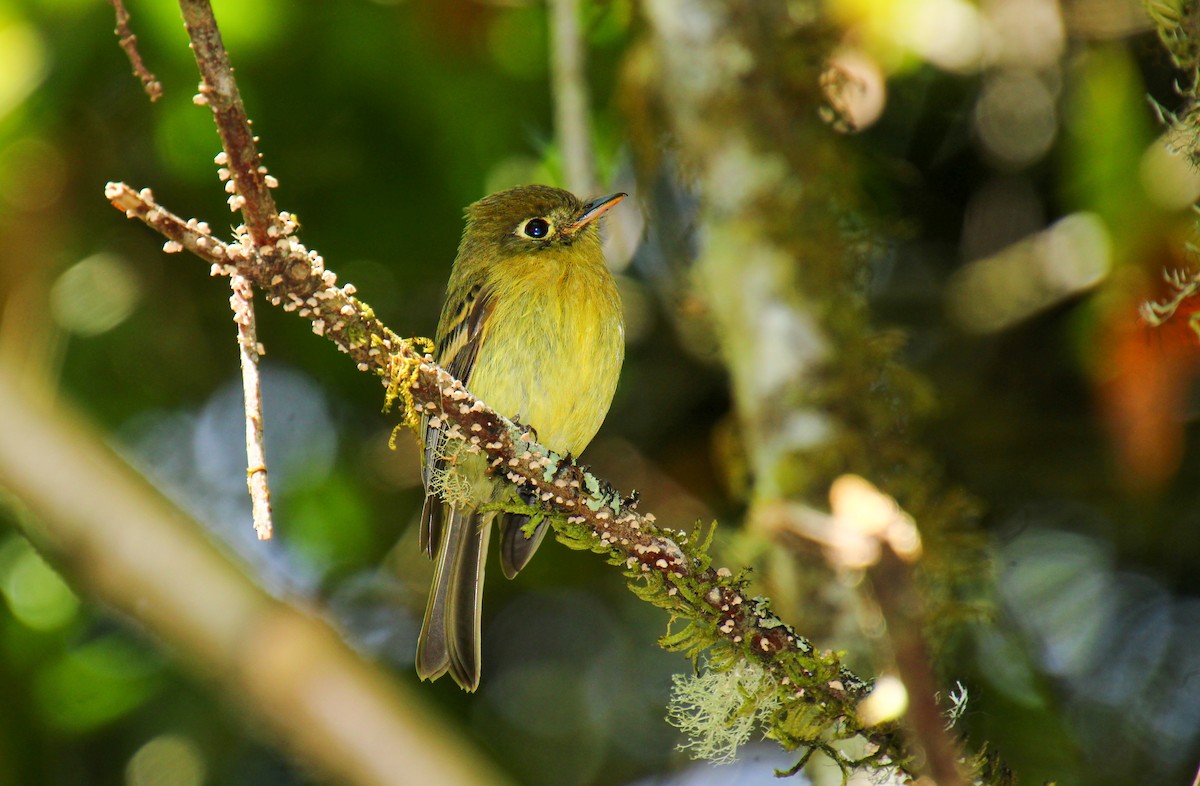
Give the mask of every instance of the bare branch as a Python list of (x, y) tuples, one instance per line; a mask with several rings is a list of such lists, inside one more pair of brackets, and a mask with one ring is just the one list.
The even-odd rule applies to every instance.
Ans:
[[(266, 293), (268, 301), (309, 320), (315, 333), (326, 336), (353, 359), (361, 371), (373, 371), (389, 380), (392, 367), (391, 354), (407, 346), (407, 342), (382, 324), (368, 306), (354, 297), (355, 289), (351, 283), (339, 288), (335, 273), (325, 270), (321, 255), (309, 251), (291, 235), (297, 226), (286, 211), (277, 217), (281, 227), (267, 257), (265, 250), (237, 241), (226, 243), (213, 236), (207, 223), (182, 219), (157, 205), (149, 188), (137, 191), (122, 183), (108, 183), (104, 195), (130, 218), (138, 218), (167, 238), (169, 242), (163, 250), (186, 250), (211, 263), (213, 275), (241, 275)], [(410, 349), (407, 358), (418, 358)]]
[(260, 540), (269, 540), (272, 535), (271, 507), (265, 455), (261, 382), (259, 374), (259, 358), (265, 352), (257, 340), (256, 319), (252, 301), (253, 290), (250, 284), (242, 275), (230, 276), (232, 293), (230, 301), (238, 331), (246, 422), (247, 481), (252, 503), (252, 515), (255, 531)]
[[(179, 0), (201, 78), (197, 101), (211, 108), (223, 148), (216, 162), (222, 167), (218, 174), (227, 182), (230, 210), (242, 210), (247, 230), (246, 245), (262, 252), (255, 255), (271, 259), (275, 254), (274, 240), (284, 234), (285, 221), (280, 218), (270, 191), (277, 183), (264, 166), (233, 73), (209, 0)], [(247, 481), (251, 497), (255, 530), (260, 539), (270, 539), (272, 529), (263, 437), (262, 397), (257, 368), (260, 352), (255, 329), (255, 315), (250, 284), (244, 276), (230, 276), (234, 294), (231, 301), (237, 321), (246, 413)]]
[(152, 102), (157, 101), (163, 94), (162, 84), (146, 66), (137, 47), (137, 37), (132, 31), (130, 25), (130, 15), (124, 5), (123, 0), (109, 0), (115, 9), (116, 17), (116, 28), (114, 32), (119, 36), (119, 45), (126, 53), (132, 67), (134, 75), (142, 82), (145, 91)]

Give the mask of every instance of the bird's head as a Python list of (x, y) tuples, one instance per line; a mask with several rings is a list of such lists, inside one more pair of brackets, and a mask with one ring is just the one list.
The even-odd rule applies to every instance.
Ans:
[(460, 254), (479, 259), (500, 259), (552, 251), (569, 255), (576, 253), (598, 253), (600, 244), (596, 220), (628, 195), (619, 192), (584, 202), (566, 190), (542, 185), (516, 187), (490, 195), (469, 206), (466, 210), (467, 221)]

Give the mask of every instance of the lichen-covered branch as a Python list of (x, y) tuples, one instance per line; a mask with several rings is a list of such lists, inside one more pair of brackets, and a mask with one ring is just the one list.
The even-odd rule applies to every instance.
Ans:
[(278, 214), (279, 231), (272, 230), (273, 241), (270, 255), (238, 239), (227, 243), (213, 236), (208, 224), (194, 219), (185, 220), (157, 205), (149, 188), (136, 191), (123, 183), (108, 183), (104, 195), (130, 218), (138, 218), (168, 239), (163, 250), (169, 252), (189, 251), (212, 265), (212, 275), (241, 275), (266, 294), (268, 301), (309, 320), (315, 334), (326, 336), (355, 361), (359, 370), (375, 372), (390, 379), (392, 353), (401, 351), (408, 343), (384, 326), (366, 304), (356, 298), (354, 285), (337, 286), (337, 275), (326, 270), (322, 256), (305, 248), (293, 235), (297, 225), (288, 212)]
[[(277, 183), (262, 163), (253, 134), (209, 0), (179, 0), (201, 79), (197, 102), (210, 106), (224, 150), (218, 158), (219, 175), (226, 183), (231, 211), (242, 210), (246, 231), (242, 242), (261, 251), (257, 256), (269, 258), (275, 255), (274, 239), (282, 233), (283, 226), (270, 191)], [(259, 539), (270, 539), (272, 530), (270, 500), (264, 444), (262, 400), (258, 370), (260, 352), (256, 336), (256, 320), (251, 287), (242, 276), (231, 276), (232, 295), (231, 302), (237, 324), (246, 420), (247, 479), (252, 505), (254, 527)]]
[[(739, 684), (761, 686), (736, 713), (753, 713), (766, 733), (791, 749), (822, 750), (845, 768), (869, 762), (913, 773), (893, 722), (866, 728), (856, 710), (871, 688), (846, 668), (835, 653), (819, 651), (772, 613), (768, 600), (747, 595), (744, 576), (713, 566), (707, 550), (711, 532), (668, 530), (568, 457), (553, 454), (471, 394), (423, 353), (424, 342), (405, 340), (383, 325), (348, 283), (341, 287), (318, 253), (306, 249), (294, 236), (296, 225), (288, 213), (277, 213), (259, 158), (211, 12), (205, 0), (181, 0), (203, 79), (200, 96), (213, 109), (224, 149), (217, 159), (234, 192), (230, 208), (243, 210), (247, 222), (229, 242), (215, 237), (205, 223), (181, 218), (158, 206), (149, 190), (137, 191), (123, 184), (108, 184), (105, 196), (129, 217), (140, 219), (167, 238), (164, 251), (188, 250), (210, 263), (214, 275), (240, 276), (262, 291), (269, 302), (310, 321), (313, 329), (349, 355), (359, 370), (377, 374), (387, 387), (387, 402), (403, 406), (403, 420), (411, 425), (422, 415), (465, 449), (486, 455), (495, 473), (534, 495), (564, 544), (602, 554), (625, 571), (634, 593), (671, 613), (673, 630), (663, 637), (662, 645), (697, 658), (703, 653), (712, 673), (741, 674)], [(749, 241), (763, 238), (761, 217), (744, 218), (742, 198), (785, 183), (778, 178), (779, 165), (761, 161), (750, 147), (742, 142), (714, 156), (711, 189), (717, 194), (721, 171), (753, 164), (751, 191), (726, 191), (716, 205), (728, 220), (707, 238), (713, 248), (724, 248), (746, 265), (747, 276), (725, 289), (730, 309), (714, 309), (719, 326), (740, 310), (743, 319), (765, 302), (760, 296), (787, 289), (774, 277), (790, 250)], [(730, 354), (739, 401), (756, 402), (757, 414), (744, 420), (757, 443), (758, 470), (772, 470), (771, 453), (787, 447), (778, 438), (795, 434), (773, 419), (772, 396), (794, 384), (791, 373), (814, 368), (825, 356), (819, 329), (795, 322), (787, 311), (782, 333), (768, 334), (761, 351), (785, 352), (788, 365), (760, 381), (751, 377), (753, 352), (743, 359)], [(855, 760), (831, 743), (855, 736), (867, 741), (866, 754)], [(763, 487), (781, 495), (787, 485), (781, 476)], [(702, 81), (714, 72), (702, 68), (681, 78)], [(769, 321), (785, 312), (767, 308), (754, 316)], [(712, 280), (726, 286), (720, 266), (713, 263)], [(660, 0), (656, 14), (668, 13), (667, 0)], [(686, 37), (696, 33), (679, 24)]]
[[(536, 496), (563, 543), (600, 553), (625, 570), (637, 595), (669, 611), (680, 627), (662, 643), (693, 656), (707, 650), (726, 660), (745, 659), (761, 665), (786, 692), (772, 734), (794, 746), (820, 744), (835, 726), (839, 735), (864, 734), (883, 756), (896, 760), (903, 756), (889, 727), (864, 730), (856, 719), (855, 706), (869, 691), (869, 686), (842, 666), (835, 653), (820, 652), (771, 613), (769, 602), (746, 594), (744, 577), (712, 565), (707, 550), (709, 533), (676, 531), (658, 527), (652, 514), (639, 512), (635, 498), (625, 498), (566, 456), (555, 454), (536, 442), (530, 434), (485, 405), (440, 367), (381, 323), (368, 306), (355, 297), (352, 285), (337, 287), (335, 274), (324, 269), (322, 260), (289, 235), (280, 239), (273, 259), (256, 261), (248, 247), (215, 239), (205, 224), (181, 219), (157, 205), (148, 191), (138, 192), (122, 184), (109, 184), (105, 195), (131, 218), (138, 218), (168, 238), (169, 250), (189, 250), (212, 264), (214, 274), (243, 275), (266, 293), (268, 300), (311, 321), (315, 333), (325, 336), (353, 359), (360, 370), (377, 373), (389, 387), (390, 400), (405, 400), (409, 416), (426, 412), (449, 439), (462, 440), (466, 449), (486, 454), (497, 474)], [(285, 213), (280, 219), (288, 233), (295, 227)]]

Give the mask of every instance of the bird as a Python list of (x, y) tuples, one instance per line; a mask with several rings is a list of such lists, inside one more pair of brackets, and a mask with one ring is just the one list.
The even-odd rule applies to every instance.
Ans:
[[(485, 404), (533, 431), (540, 443), (560, 455), (579, 456), (600, 428), (614, 397), (624, 356), (623, 314), (617, 285), (604, 260), (597, 220), (628, 195), (616, 193), (584, 201), (565, 189), (527, 184), (492, 194), (466, 207), (464, 230), (451, 271), (436, 336), (435, 359)], [(489, 474), (486, 456), (455, 449), (427, 414), (423, 427), (423, 481), (426, 493), (419, 534), (419, 546), (434, 562), (434, 574), (417, 647), (415, 668), (421, 680), (435, 680), (447, 673), (468, 693), (478, 689), (481, 671), (480, 632), (484, 568), (492, 526), (498, 518), (501, 568), (511, 580), (528, 563), (547, 531), (545, 519), (527, 536), (523, 529), (530, 516), (479, 509), (512, 493)]]

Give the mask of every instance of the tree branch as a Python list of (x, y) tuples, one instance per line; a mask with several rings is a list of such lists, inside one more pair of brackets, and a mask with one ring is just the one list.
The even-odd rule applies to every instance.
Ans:
[(828, 743), (832, 740), (861, 737), (869, 743), (868, 759), (908, 771), (908, 757), (891, 724), (868, 728), (857, 718), (857, 704), (869, 693), (869, 685), (842, 666), (837, 654), (820, 652), (773, 614), (766, 599), (748, 597), (744, 577), (712, 565), (707, 550), (710, 531), (688, 533), (659, 528), (652, 517), (566, 456), (553, 454), (473, 395), (417, 348), (382, 324), (349, 284), (341, 287), (318, 253), (308, 250), (294, 237), (295, 223), (287, 213), (277, 213), (264, 172), (211, 11), (203, 0), (180, 0), (203, 78), (200, 96), (212, 106), (224, 148), (216, 163), (228, 167), (235, 193), (230, 207), (243, 210), (249, 230), (227, 242), (214, 237), (206, 224), (176, 216), (156, 204), (149, 190), (138, 192), (123, 184), (108, 184), (105, 196), (129, 217), (138, 218), (168, 238), (164, 251), (187, 250), (211, 263), (213, 275), (240, 276), (262, 290), (269, 302), (310, 321), (314, 332), (325, 337), (350, 356), (359, 370), (376, 373), (387, 387), (387, 402), (403, 401), (404, 421), (413, 425), (422, 414), (449, 439), (462, 441), (465, 450), (485, 454), (494, 472), (535, 495), (563, 543), (597, 552), (624, 568), (635, 594), (669, 611), (684, 626), (663, 638), (663, 645), (697, 657), (703, 651), (725, 663), (746, 662), (762, 670), (773, 708), (765, 731), (788, 747), (820, 748), (847, 767), (855, 764)]
[(921, 629), (926, 606), (914, 579), (914, 572), (924, 550), (914, 521), (889, 497), (858, 476), (843, 476), (835, 481), (830, 492), (830, 538), (822, 539), (828, 560), (842, 570), (864, 571), (867, 584), (886, 624), (887, 636), (906, 699), (898, 707), (909, 729), (915, 759), (922, 771), (927, 772), (938, 786), (964, 786), (965, 782), (960, 766), (961, 752), (948, 730), (945, 715), (936, 700), (939, 689), (932, 666), (932, 656)]
[(355, 297), (352, 285), (337, 288), (335, 274), (324, 269), (319, 257), (290, 237), (281, 239), (274, 259), (258, 261), (247, 247), (214, 239), (204, 223), (184, 220), (156, 205), (150, 192), (110, 183), (105, 192), (113, 205), (167, 237), (172, 250), (188, 250), (213, 264), (213, 275), (241, 275), (265, 291), (269, 301), (310, 321), (314, 329), (352, 357), (360, 370), (376, 372), (388, 386), (392, 397), (411, 397), (410, 414), (427, 413), (449, 439), (463, 441), (466, 450), (486, 454), (495, 473), (537, 496), (543, 510), (556, 517), (560, 536), (576, 546), (603, 553), (662, 593), (654, 601), (681, 617), (711, 626), (713, 635), (767, 663), (777, 662), (781, 678), (789, 675), (807, 703), (824, 704), (836, 718), (852, 723), (853, 703), (866, 695), (867, 685), (842, 668), (833, 654), (820, 654), (773, 615), (765, 602), (753, 602), (744, 594), (744, 582), (726, 569), (711, 568), (704, 545), (695, 534), (658, 528), (652, 515), (639, 512), (634, 498), (625, 498), (566, 456), (556, 455), (464, 388), (460, 382), (381, 323), (370, 308)]
[[(248, 230), (243, 242), (268, 257), (274, 256), (273, 242), (281, 233), (282, 225), (269, 189), (278, 184), (263, 165), (250, 125), (209, 0), (179, 0), (201, 78), (197, 101), (211, 108), (223, 147), (217, 163), (222, 165), (219, 176), (226, 181), (231, 211), (241, 210)], [(270, 500), (262, 426), (263, 420), (262, 399), (258, 370), (260, 353), (256, 336), (256, 320), (251, 287), (242, 276), (231, 276), (231, 304), (237, 322), (246, 422), (247, 481), (251, 498), (255, 531), (260, 539), (270, 539), (272, 530)]]
[(30, 394), (19, 369), (3, 365), (0, 374), (0, 485), (34, 515), (17, 516), (30, 540), (60, 566), (77, 586), (141, 623), (203, 678), (221, 683), (227, 695), (249, 710), (258, 725), (279, 738), (296, 757), (320, 769), (331, 781), (366, 786), (422, 786), (426, 784), (493, 784), (503, 777), (425, 707), (420, 696), (389, 679), (354, 652), (326, 622), (270, 596), (215, 547), (201, 528), (155, 493), (97, 437), (46, 405), (51, 396)]
[(793, 705), (803, 706), (805, 734), (790, 744), (814, 744), (836, 726), (838, 736), (862, 735), (892, 761), (903, 761), (905, 755), (889, 726), (865, 730), (856, 718), (856, 704), (869, 693), (869, 685), (842, 666), (835, 653), (820, 652), (771, 612), (768, 600), (747, 596), (744, 578), (724, 568), (711, 567), (707, 539), (700, 530), (689, 533), (658, 528), (653, 515), (637, 511), (636, 497), (625, 498), (566, 456), (553, 453), (465, 389), (460, 382), (381, 323), (369, 307), (354, 297), (352, 284), (337, 288), (335, 274), (324, 269), (319, 257), (288, 236), (277, 243), (278, 254), (265, 260), (244, 246), (214, 239), (203, 223), (183, 220), (158, 206), (147, 189), (137, 192), (123, 184), (108, 184), (105, 194), (115, 206), (166, 236), (171, 250), (187, 249), (213, 264), (213, 275), (241, 275), (265, 291), (269, 301), (310, 321), (316, 334), (323, 335), (355, 360), (359, 370), (377, 373), (389, 388), (389, 400), (406, 399), (406, 420), (413, 420), (418, 412), (431, 414), (431, 424), (469, 451), (487, 455), (493, 472), (536, 496), (542, 509), (551, 515), (559, 539), (572, 547), (598, 552), (626, 570), (635, 593), (687, 623), (683, 632), (667, 638), (671, 647), (694, 655), (719, 643), (731, 656), (761, 664)]
[(245, 409), (247, 468), (247, 482), (252, 504), (252, 517), (256, 534), (260, 540), (270, 540), (273, 530), (264, 438), (263, 402), (259, 369), (259, 360), (264, 351), (257, 339), (256, 319), (252, 301), (253, 290), (249, 282), (242, 276), (230, 276), (232, 293), (230, 301), (237, 327)]
[[(823, 496), (835, 477), (850, 470), (883, 483), (922, 524), (928, 544), (968, 515), (960, 492), (930, 490), (939, 474), (929, 455), (911, 442), (909, 421), (920, 416), (928, 398), (921, 382), (895, 359), (900, 343), (874, 330), (862, 290), (865, 236), (855, 237), (848, 228), (861, 220), (854, 211), (852, 160), (818, 112), (825, 104), (821, 77), (842, 33), (818, 15), (797, 14), (795, 4), (770, 0), (731, 3), (724, 0), (647, 0), (648, 45), (624, 89), (633, 116), (641, 182), (650, 189), (663, 180), (662, 168), (676, 161), (683, 173), (671, 176), (694, 186), (697, 203), (695, 244), (678, 244), (692, 270), (696, 296), (707, 307), (731, 381), (740, 437), (751, 475), (749, 526), (755, 527), (781, 509), (795, 510)], [(954, 746), (928, 722), (937, 713), (928, 662), (919, 669), (912, 659), (924, 656), (922, 602), (907, 596), (893, 610), (893, 652), (904, 658), (901, 674), (921, 716), (912, 727), (921, 732), (900, 769), (933, 775), (946, 786), (960, 782)], [(663, 161), (663, 138), (673, 140), (672, 161)]]

